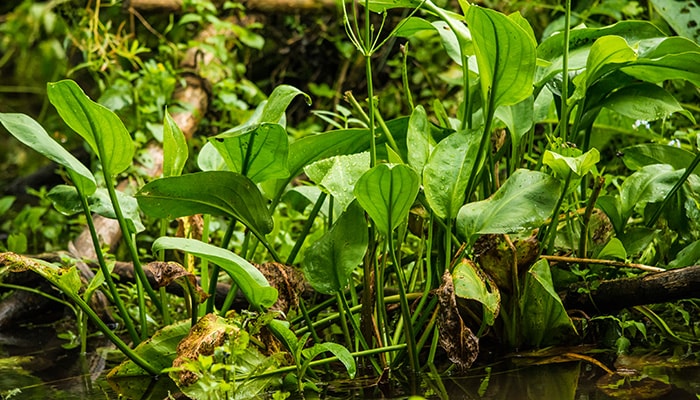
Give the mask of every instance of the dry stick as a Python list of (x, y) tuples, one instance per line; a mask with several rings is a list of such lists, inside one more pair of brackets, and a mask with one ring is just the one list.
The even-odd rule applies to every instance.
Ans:
[(575, 263), (582, 264), (596, 264), (610, 266), (635, 268), (646, 271), (653, 272), (661, 272), (666, 271), (666, 269), (634, 263), (629, 263), (610, 260), (598, 259), (594, 259), (573, 257), (559, 256), (543, 255), (539, 257), (551, 261), (571, 264)]

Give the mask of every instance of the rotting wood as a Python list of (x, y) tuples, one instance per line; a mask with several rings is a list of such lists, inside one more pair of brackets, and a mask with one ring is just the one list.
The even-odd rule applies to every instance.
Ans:
[(696, 265), (682, 268), (647, 274), (643, 276), (602, 281), (595, 290), (588, 291), (580, 284), (570, 286), (561, 296), (565, 308), (571, 310), (576, 309), (591, 314), (608, 314), (632, 306), (670, 302), (683, 299), (700, 297), (700, 265)]

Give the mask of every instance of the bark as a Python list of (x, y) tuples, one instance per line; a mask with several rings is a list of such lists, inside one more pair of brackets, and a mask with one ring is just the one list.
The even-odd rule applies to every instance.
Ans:
[(683, 268), (648, 274), (639, 277), (619, 279), (604, 281), (594, 290), (589, 293), (578, 291), (583, 287), (579, 285), (572, 286), (561, 296), (565, 308), (581, 310), (591, 314), (603, 314), (612, 313), (631, 306), (669, 302), (684, 299), (700, 297), (700, 264)]

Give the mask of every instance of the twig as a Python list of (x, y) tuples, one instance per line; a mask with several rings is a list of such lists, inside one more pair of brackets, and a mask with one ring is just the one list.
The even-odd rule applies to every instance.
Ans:
[(664, 272), (666, 269), (634, 263), (629, 263), (610, 260), (582, 258), (574, 257), (557, 256), (547, 255), (541, 255), (540, 258), (550, 261), (566, 263), (570, 264), (574, 263), (585, 264), (595, 264), (611, 266), (635, 268), (651, 272)]

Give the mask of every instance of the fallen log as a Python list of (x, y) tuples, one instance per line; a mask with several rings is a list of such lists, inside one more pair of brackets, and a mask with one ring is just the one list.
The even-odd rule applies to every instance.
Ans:
[(596, 289), (588, 291), (584, 286), (579, 284), (570, 286), (564, 293), (560, 293), (564, 305), (567, 310), (581, 310), (590, 314), (609, 314), (625, 308), (640, 305), (670, 302), (683, 299), (700, 298), (700, 265), (647, 274), (637, 277), (609, 280), (600, 282)]

